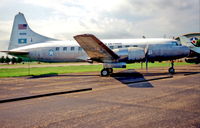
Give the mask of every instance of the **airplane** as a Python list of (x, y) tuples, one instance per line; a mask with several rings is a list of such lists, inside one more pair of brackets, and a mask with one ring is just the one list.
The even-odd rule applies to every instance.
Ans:
[[(189, 63), (196, 63), (196, 64), (200, 63), (200, 39), (196, 38), (198, 37), (193, 37), (189, 38), (185, 36), (180, 36), (179, 39), (181, 44), (190, 48), (190, 53), (185, 59), (186, 62)], [(198, 33), (199, 34), (200, 36), (200, 33)]]
[(190, 49), (187, 47), (182, 45), (175, 40), (171, 39), (157, 38), (129, 39), (117, 39), (103, 40), (101, 41), (92, 34), (85, 34), (74, 36), (76, 41), (63, 41), (47, 37), (39, 34), (33, 31), (29, 26), (23, 14), (19, 12), (16, 16), (15, 16), (10, 39), (9, 46), (7, 51), (0, 51), (11, 55), (19, 57), (28, 58), (31, 60), (35, 60), (43, 62), (69, 62), (86, 61), (91, 63), (95, 61), (102, 63), (104, 68), (101, 71), (101, 76), (109, 76), (113, 72), (113, 68), (125, 68), (127, 63), (144, 62), (146, 63), (146, 69), (148, 66), (148, 62), (171, 60), (171, 66), (168, 71), (173, 74), (175, 72), (173, 60), (181, 58), (188, 56)]

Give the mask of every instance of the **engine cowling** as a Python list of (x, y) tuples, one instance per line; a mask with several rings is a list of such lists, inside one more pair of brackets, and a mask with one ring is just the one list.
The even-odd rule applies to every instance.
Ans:
[(140, 61), (145, 59), (145, 52), (143, 48), (135, 47), (128, 47), (130, 48), (125, 48), (117, 49), (113, 50), (116, 54), (120, 56), (120, 59), (128, 59), (128, 61)]
[(103, 64), (104, 68), (126, 68), (126, 63), (122, 62), (117, 62), (115, 63), (105, 63)]

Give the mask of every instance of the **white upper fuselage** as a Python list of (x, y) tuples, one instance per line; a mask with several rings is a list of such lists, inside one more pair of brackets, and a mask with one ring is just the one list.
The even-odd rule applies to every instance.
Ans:
[[(27, 57), (33, 60), (43, 61), (48, 62), (70, 62), (81, 61), (85, 61), (89, 58), (85, 51), (82, 49), (76, 41), (48, 41), (41, 43), (33, 44), (13, 49), (10, 51), (28, 51), (29, 53)], [(157, 38), (153, 39), (120, 39), (104, 40), (100, 40), (111, 49), (113, 50), (131, 47), (138, 47), (143, 48), (145, 49), (148, 45), (149, 53), (148, 52), (149, 56), (152, 60), (163, 59), (161, 60), (166, 60), (170, 58), (170, 57), (175, 58), (180, 58), (187, 55), (189, 53), (189, 49), (188, 48), (184, 46), (180, 46), (180, 44), (178, 44), (176, 40), (168, 39)]]

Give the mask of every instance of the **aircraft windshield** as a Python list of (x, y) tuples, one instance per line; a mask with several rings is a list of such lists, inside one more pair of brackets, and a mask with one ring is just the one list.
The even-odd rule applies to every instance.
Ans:
[(174, 41), (170, 43), (172, 43), (174, 46), (179, 46), (181, 45)]

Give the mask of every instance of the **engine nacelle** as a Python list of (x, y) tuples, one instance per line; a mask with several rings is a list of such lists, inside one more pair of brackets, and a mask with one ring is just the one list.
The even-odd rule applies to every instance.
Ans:
[(128, 47), (130, 48), (125, 48), (117, 49), (113, 50), (116, 54), (120, 56), (120, 59), (128, 59), (130, 61), (139, 61), (144, 59), (145, 57), (145, 52), (143, 48), (135, 47)]
[(126, 68), (126, 63), (122, 62), (118, 62), (114, 63), (115, 62), (111, 63), (105, 63), (103, 64), (104, 68)]

